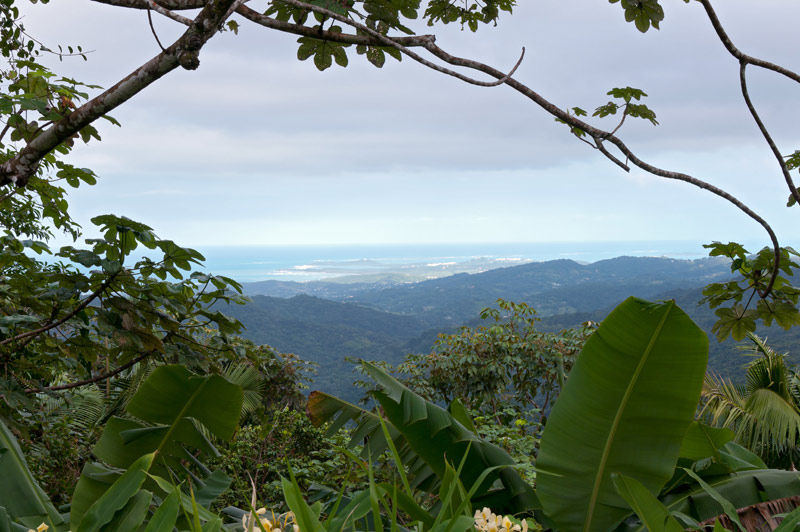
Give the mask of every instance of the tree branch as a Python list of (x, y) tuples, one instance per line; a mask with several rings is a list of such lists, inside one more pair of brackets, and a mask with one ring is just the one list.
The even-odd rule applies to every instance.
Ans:
[(71, 389), (95, 383), (107, 379), (116, 375), (127, 369), (158, 351), (150, 351), (145, 353), (144, 353), (121, 366), (109, 372), (87, 379), (67, 384), (52, 386), (41, 388), (29, 388), (24, 390), (25, 393), (39, 393), (45, 391), (57, 391)]
[(521, 63), (524, 56), (524, 47), (521, 56), (514, 67), (508, 74), (504, 74), (493, 82), (488, 82), (477, 80), (431, 62), (389, 37), (365, 25), (326, 9), (298, 0), (281, 0), (282, 2), (298, 8), (322, 14), (329, 18), (339, 21), (372, 36), (384, 46), (395, 48), (409, 57), (431, 69), (456, 78), (473, 85), (487, 87), (497, 86), (506, 82), (513, 74)]
[(31, 141), (14, 157), (0, 165), (0, 185), (12, 183), (18, 186), (25, 186), (29, 178), (35, 173), (39, 163), (44, 156), (65, 140), (96, 120), (130, 99), (148, 86), (179, 66), (192, 70), (199, 66), (198, 54), (203, 45), (216, 33), (223, 23), (226, 15), (234, 0), (215, 0), (208, 2), (192, 23), (191, 27), (169, 47), (109, 89), (81, 106), (67, 116), (52, 125)]
[[(712, 193), (726, 200), (735, 206), (749, 217), (761, 225), (769, 235), (775, 255), (775, 264), (770, 281), (765, 291), (760, 295), (763, 299), (768, 296), (779, 273), (780, 263), (780, 246), (774, 231), (766, 221), (741, 201), (727, 192), (711, 184), (684, 173), (668, 171), (649, 164), (638, 158), (624, 142), (613, 134), (594, 127), (559, 108), (525, 85), (513, 78), (508, 78), (505, 83), (536, 103), (550, 114), (562, 120), (571, 126), (581, 129), (594, 138), (608, 141), (615, 145), (634, 165), (653, 175), (685, 182)], [(474, 69), (485, 73), (498, 79), (506, 77), (501, 71), (479, 62), (450, 55), (431, 42), (426, 47), (432, 54), (450, 64)], [(601, 148), (602, 153), (608, 157), (609, 153)], [(609, 158), (613, 163), (618, 164), (614, 158)]]
[(740, 64), (740, 82), (741, 90), (747, 106), (762, 135), (766, 141), (778, 162), (791, 195), (800, 206), (800, 193), (794, 183), (784, 159), (756, 110), (750, 98), (746, 78), (746, 70), (747, 62), (742, 61)]
[(79, 304), (75, 307), (64, 317), (41, 327), (0, 341), (0, 346), (13, 342), (19, 341), (28, 338), (32, 338), (61, 325), (75, 316), (89, 305), (95, 299), (101, 295), (111, 284), (118, 274), (118, 272), (111, 275), (93, 292)]
[[(160, 5), (154, 0), (146, 0), (148, 10), (148, 14), (151, 9), (166, 17), (178, 22), (182, 24), (187, 26), (191, 26), (193, 20), (173, 12), (165, 8)], [(152, 31), (155, 33), (155, 30)]]
[[(206, 0), (157, 0), (159, 6), (166, 10), (175, 11), (193, 9), (200, 9), (206, 7), (209, 2)], [(91, 0), (94, 2), (119, 7), (138, 9), (144, 10), (152, 6), (152, 0)]]
[[(252, 22), (268, 28), (284, 32), (338, 43), (373, 46), (385, 46), (387, 45), (370, 35), (358, 35), (338, 33), (317, 29), (307, 26), (280, 21), (260, 13), (245, 5), (240, 5), (235, 12)], [(422, 47), (429, 41), (435, 41), (435, 35), (413, 35), (415, 36), (392, 37), (393, 41), (405, 47)]]
[(783, 75), (799, 83), (800, 83), (800, 74), (776, 64), (753, 57), (743, 53), (736, 47), (724, 29), (711, 4), (710, 0), (699, 0), (703, 6), (720, 40), (727, 50), (737, 59), (741, 62), (748, 63)]

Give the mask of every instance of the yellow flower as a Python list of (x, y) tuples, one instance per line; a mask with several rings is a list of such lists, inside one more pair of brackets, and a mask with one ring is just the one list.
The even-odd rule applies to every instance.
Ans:
[(38, 526), (36, 530), (30, 529), (29, 528), (28, 532), (44, 532), (49, 529), (48, 525), (44, 523), (43, 523)]

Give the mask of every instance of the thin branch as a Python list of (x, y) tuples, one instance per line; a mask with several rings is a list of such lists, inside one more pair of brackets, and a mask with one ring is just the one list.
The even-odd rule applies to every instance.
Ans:
[(800, 191), (798, 191), (789, 172), (789, 170), (783, 157), (756, 110), (749, 95), (746, 78), (746, 70), (747, 62), (742, 61), (740, 64), (740, 80), (741, 90), (748, 109), (762, 134), (778, 162), (787, 185), (791, 192), (790, 193), (800, 205)]
[[(661, 177), (682, 181), (712, 193), (726, 200), (735, 206), (749, 217), (761, 225), (769, 235), (775, 255), (775, 264), (770, 281), (765, 291), (761, 295), (764, 299), (771, 291), (779, 272), (780, 264), (780, 246), (774, 231), (766, 221), (741, 201), (729, 193), (709, 183), (684, 173), (668, 171), (649, 164), (638, 158), (633, 152), (621, 139), (610, 133), (594, 127), (571, 115), (556, 106), (528, 87), (514, 78), (506, 79), (506, 84), (510, 86), (534, 102), (552, 115), (562, 120), (571, 126), (581, 129), (594, 138), (606, 140), (617, 146), (630, 162), (649, 173)], [(499, 79), (505, 76), (501, 71), (477, 61), (452, 56), (431, 42), (426, 47), (431, 53), (447, 63), (477, 70)], [(608, 152), (601, 150), (608, 157)]]
[(630, 172), (630, 168), (627, 164), (622, 162), (615, 156), (608, 151), (603, 144), (603, 139), (598, 138), (594, 138), (595, 142), (595, 147), (605, 156), (615, 164), (627, 172)]
[(147, 11), (147, 15), (150, 28), (153, 35), (159, 47), (162, 51), (162, 52), (166, 50), (165, 49), (160, 40), (154, 27), (152, 19), (151, 11), (149, 8)]
[(157, 352), (158, 351), (149, 351), (135, 358), (123, 365), (113, 370), (96, 376), (91, 378), (67, 384), (52, 386), (41, 388), (32, 388), (24, 389), (25, 393), (39, 393), (45, 391), (57, 391), (71, 389), (95, 383), (107, 379), (116, 375), (129, 368), (148, 357)]
[(105, 115), (134, 96), (159, 79), (179, 66), (191, 70), (196, 69), (199, 65), (198, 53), (203, 46), (218, 30), (224, 22), (224, 17), (234, 0), (213, 0), (208, 2), (194, 20), (190, 28), (169, 47), (109, 89), (82, 105), (70, 114), (55, 123), (30, 142), (15, 156), (0, 165), (0, 185), (12, 183), (18, 186), (25, 186), (29, 178), (35, 173), (42, 158), (64, 141), (97, 119)]
[(721, 42), (730, 53), (741, 62), (748, 63), (783, 75), (799, 83), (800, 83), (800, 74), (776, 64), (753, 57), (743, 53), (736, 47), (724, 29), (711, 4), (710, 0), (699, 0), (703, 6)]
[[(208, 4), (207, 0), (158, 0), (158, 5), (166, 10), (174, 11), (179, 10), (199, 9), (203, 8)], [(94, 2), (118, 7), (138, 9), (146, 10), (153, 0), (92, 0)]]
[(429, 61), (391, 38), (375, 30), (329, 10), (298, 0), (281, 0), (282, 2), (298, 8), (322, 14), (329, 18), (339, 21), (366, 33), (379, 41), (382, 45), (394, 48), (418, 62), (431, 69), (456, 78), (469, 84), (486, 87), (493, 87), (505, 83), (515, 71), (524, 57), (524, 47), (522, 54), (515, 67), (510, 72), (499, 77), (493, 82), (487, 82), (474, 79), (452, 70)]
[[(154, 0), (146, 0), (148, 15), (149, 18), (151, 9), (168, 18), (187, 26), (191, 26), (193, 20), (173, 12), (160, 5)], [(151, 22), (151, 28), (152, 26), (152, 20)], [(162, 45), (162, 50), (164, 49)]]
[[(373, 46), (383, 45), (379, 40), (369, 35), (357, 35), (331, 32), (327, 30), (315, 29), (304, 25), (281, 21), (262, 14), (244, 5), (240, 5), (235, 12), (252, 22), (268, 28), (297, 35), (310, 37), (328, 41), (346, 44)], [(431, 35), (392, 37), (393, 41), (405, 47), (423, 47), (427, 41), (435, 41), (435, 36)]]
[(75, 316), (89, 305), (95, 299), (101, 295), (110, 285), (119, 273), (118, 272), (111, 275), (103, 281), (99, 287), (74, 308), (64, 317), (41, 327), (0, 341), (0, 345), (4, 345), (13, 342), (19, 341), (28, 338), (32, 338), (61, 325)]
[(627, 103), (623, 112), (622, 117), (618, 125), (611, 131), (611, 135), (615, 135), (617, 132), (623, 125), (627, 116), (628, 116), (628, 108)]

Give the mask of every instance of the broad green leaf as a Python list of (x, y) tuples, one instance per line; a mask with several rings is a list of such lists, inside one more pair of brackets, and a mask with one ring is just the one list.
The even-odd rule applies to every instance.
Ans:
[[(706, 484), (712, 488), (718, 495), (729, 501), (737, 509), (761, 503), (765, 500), (774, 500), (797, 496), (800, 491), (800, 473), (793, 471), (771, 470), (749, 470), (711, 479), (705, 479)], [(718, 502), (701, 486), (694, 484), (686, 489), (667, 494), (660, 498), (670, 512), (685, 514), (698, 521), (704, 521), (720, 514), (722, 510)], [(636, 528), (634, 532), (644, 532), (644, 528)]]
[(183, 366), (179, 365), (159, 366), (140, 387), (136, 394), (132, 397), (126, 409), (132, 415), (149, 422), (171, 425), (185, 417), (190, 417), (202, 423), (209, 431), (220, 439), (227, 440), (232, 436), (238, 424), (238, 418), (242, 403), (242, 392), (240, 387), (230, 383), (218, 375), (196, 376)]
[(6, 425), (0, 419), (0, 504), (13, 522), (25, 518), (30, 518), (46, 524), (54, 531), (66, 530), (66, 523), (44, 492), (36, 482), (28, 467), (23, 454), (16, 440)]
[(389, 422), (402, 434), (411, 450), (427, 464), (440, 480), (445, 477), (446, 459), (458, 463), (468, 452), (468, 458), (459, 478), (464, 486), (473, 486), (486, 470), (492, 469), (491, 474), (484, 479), (476, 490), (472, 503), (478, 507), (487, 506), (504, 513), (514, 513), (538, 507), (538, 503), (532, 489), (513, 468), (514, 460), (502, 449), (481, 439), (457, 421), (449, 412), (417, 395), (398, 381), (373, 364), (363, 361), (361, 365), (383, 390), (373, 394), (382, 407)]
[(144, 532), (172, 532), (178, 516), (180, 500), (178, 488), (175, 488), (162, 502), (149, 521)]
[(746, 530), (740, 520), (735, 506), (727, 499), (694, 472), (687, 469), (686, 471), (702, 488), (705, 491), (718, 503), (724, 512), (739, 528), (742, 531)]
[(612, 481), (619, 494), (623, 497), (650, 532), (683, 532), (684, 529), (661, 502), (646, 488), (639, 482), (632, 478), (617, 474), (612, 474)]
[(139, 490), (128, 502), (123, 509), (117, 512), (111, 522), (102, 527), (102, 530), (106, 532), (133, 532), (139, 529), (144, 521), (149, 511), (152, 498), (152, 493), (146, 490)]
[(631, 512), (610, 481), (612, 472), (636, 478), (654, 495), (671, 478), (687, 429), (692, 421), (700, 394), (708, 353), (708, 338), (674, 302), (653, 303), (629, 297), (612, 312), (589, 339), (574, 365), (566, 385), (554, 407), (543, 434), (537, 464), (537, 493), (545, 513), (563, 532), (602, 532), (615, 526)]
[(81, 518), (79, 523), (76, 519), (77, 515), (71, 515), (72, 527), (77, 532), (96, 532), (113, 519), (115, 513), (125, 507), (129, 500), (134, 497), (141, 487), (153, 462), (155, 454), (147, 454), (138, 460), (112, 484), (110, 488), (97, 500)]
[(708, 457), (715, 457), (720, 460), (719, 449), (734, 438), (734, 433), (729, 429), (711, 427), (699, 422), (695, 421), (690, 424), (680, 448), (679, 456), (693, 460), (698, 460)]

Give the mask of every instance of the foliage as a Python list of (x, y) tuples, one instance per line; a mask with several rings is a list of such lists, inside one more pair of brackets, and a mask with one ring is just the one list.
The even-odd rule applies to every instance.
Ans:
[(287, 477), (290, 467), (303, 490), (321, 479), (333, 480), (345, 465), (341, 457), (332, 447), (332, 442), (324, 438), (322, 430), (314, 427), (305, 414), (285, 408), (274, 411), (257, 425), (246, 425), (240, 428), (229, 443), (220, 449), (220, 456), (208, 462), (209, 468), (218, 468), (232, 479), (231, 490), (222, 495), (218, 503), (220, 507), (231, 506), (246, 508), (251, 498), (251, 480), (258, 488), (257, 506), (263, 506), (276, 510), (282, 510), (283, 501), (280, 477)]
[(584, 342), (593, 329), (590, 323), (580, 329), (562, 331), (556, 334), (542, 332), (536, 329), (536, 311), (524, 303), (516, 303), (498, 299), (496, 308), (486, 308), (481, 313), (481, 319), (490, 321), (491, 325), (472, 328), (462, 327), (457, 334), (440, 334), (431, 353), (427, 356), (411, 355), (397, 369), (411, 387), (432, 401), (449, 403), (456, 399), (466, 406), (484, 414), (496, 414), (504, 404), (517, 404), (524, 410), (542, 413), (549, 411), (551, 401), (555, 398)]
[[(708, 345), (705, 335), (674, 303), (651, 304), (629, 298), (605, 319), (598, 330), (588, 341), (570, 376), (568, 384), (555, 406), (543, 435), (537, 463), (537, 492), (546, 514), (565, 532), (607, 530), (620, 522), (629, 512), (613, 486), (611, 472), (636, 477), (652, 493), (657, 493), (672, 475), (684, 435), (692, 419), (699, 398), (703, 372), (706, 366)], [(582, 418), (591, 420), (578, 431), (566, 429)]]
[(786, 365), (786, 355), (780, 355), (767, 345), (762, 339), (749, 332), (748, 337), (753, 344), (748, 353), (754, 358), (747, 366), (746, 384), (738, 385), (730, 380), (711, 373), (706, 375), (703, 390), (704, 404), (699, 415), (714, 425), (730, 428), (735, 432), (737, 441), (747, 448), (759, 454), (762, 459), (773, 467), (789, 468), (799, 460), (798, 439), (800, 432), (800, 395), (798, 375)]
[[(511, 497), (511, 484), (495, 484), (487, 494), (480, 493), (493, 474), (510, 471), (502, 454), (470, 437), (473, 424), (457, 401), (446, 411), (419, 397), (376, 366), (364, 362), (364, 367), (383, 390), (375, 395), (386, 418), (322, 394), (313, 394), (309, 407), (315, 422), (330, 420), (334, 431), (350, 419), (358, 420), (352, 439), (368, 438), (371, 446), (390, 449), (397, 464), (402, 464), (402, 485), (376, 485), (365, 497), (394, 517), (391, 509), (398, 505), (411, 516), (403, 525), (433, 530), (441, 509), (452, 507), (451, 498), (457, 498), (459, 511), (447, 516), (466, 515), (464, 500), (479, 508), (487, 501), (510, 512), (533, 512), (546, 527), (558, 530), (644, 530), (647, 523), (680, 521), (680, 528), (699, 527), (699, 522), (719, 515), (727, 508), (736, 508), (800, 494), (800, 479), (795, 472), (771, 470), (756, 456), (732, 441), (734, 433), (693, 422), (707, 355), (708, 339), (673, 302), (651, 303), (630, 298), (613, 311), (586, 344), (546, 426), (537, 463), (537, 492)], [(304, 508), (297, 490), (286, 498), (294, 513), (305, 512), (312, 530), (337, 530), (317, 519), (322, 508)], [(415, 502), (416, 488), (433, 494), (441, 503), (424, 507)], [(342, 512), (328, 506), (328, 521), (354, 510), (355, 497)], [(457, 477), (461, 486), (443, 492), (444, 486)], [(283, 488), (288, 493), (295, 489), (288, 483)], [(431, 472), (439, 482), (431, 482)]]
[[(211, 473), (201, 463), (196, 452), (200, 450), (212, 454), (217, 452), (205, 434), (225, 440), (232, 435), (241, 409), (242, 390), (218, 376), (196, 376), (180, 365), (160, 366), (145, 380), (126, 407), (128, 418), (111, 418), (92, 453), (106, 463), (87, 463), (72, 497), (69, 512), (70, 529), (80, 531), (119, 531), (136, 530), (149, 521), (160, 530), (171, 530), (179, 519), (177, 507), (182, 507), (185, 522), (179, 526), (199, 532), (201, 520), (218, 529), (222, 520), (204, 508), (227, 487), (229, 480), (219, 473)], [(3, 526), (35, 526), (43, 522), (56, 531), (66, 530), (68, 524), (33, 480), (14, 438), (0, 421), (0, 488)], [(188, 492), (181, 492), (175, 478), (186, 479)], [(164, 501), (157, 509), (150, 508), (153, 501)], [(192, 472), (193, 467), (205, 478), (201, 478)]]
[[(723, 256), (731, 259), (731, 272), (737, 275), (737, 279), (722, 283), (712, 283), (703, 290), (704, 298), (702, 302), (707, 302), (711, 308), (718, 308), (715, 312), (719, 319), (713, 329), (720, 341), (730, 336), (737, 340), (743, 340), (747, 334), (756, 331), (756, 320), (762, 320), (767, 327), (774, 322), (785, 330), (800, 323), (800, 311), (797, 307), (800, 294), (800, 288), (792, 286), (787, 278), (793, 276), (793, 270), (800, 267), (793, 257), (800, 257), (796, 251), (790, 247), (782, 248), (778, 259), (782, 275), (778, 275), (772, 282), (771, 275), (775, 265), (776, 258), (771, 248), (764, 248), (753, 256), (740, 244), (733, 242), (726, 244), (715, 242), (705, 247), (710, 249), (710, 256)], [(762, 296), (758, 298), (756, 308), (750, 308), (751, 303), (756, 295)], [(763, 295), (767, 290), (770, 285), (770, 299), (765, 299)], [(731, 301), (735, 302), (730, 306), (720, 306)], [(746, 302), (741, 304), (746, 296)]]

